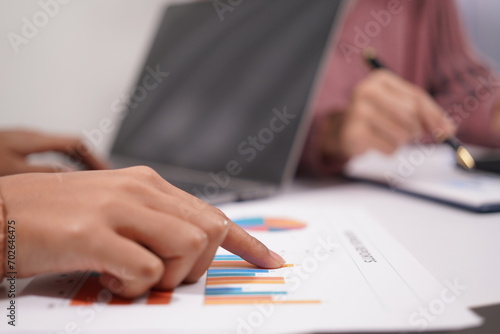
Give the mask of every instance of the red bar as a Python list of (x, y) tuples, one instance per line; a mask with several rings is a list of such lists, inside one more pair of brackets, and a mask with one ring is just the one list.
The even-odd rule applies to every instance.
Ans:
[(174, 291), (150, 291), (150, 293), (147, 300), (147, 305), (166, 305), (170, 303), (172, 298), (173, 292)]
[(99, 282), (99, 277), (91, 275), (87, 279), (82, 286), (70, 303), (71, 306), (87, 306), (92, 304), (97, 301), (97, 297), (99, 292), (102, 288)]

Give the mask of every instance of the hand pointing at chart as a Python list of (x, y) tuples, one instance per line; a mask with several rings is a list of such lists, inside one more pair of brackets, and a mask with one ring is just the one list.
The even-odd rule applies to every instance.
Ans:
[(151, 288), (171, 289), (183, 282), (193, 282), (199, 279), (209, 266), (219, 245), (253, 263), (264, 268), (277, 268), (283, 264), (284, 260), (232, 222), (219, 210), (169, 184), (148, 167), (136, 167), (115, 171), (95, 171), (49, 174), (25, 174), (0, 178), (0, 190), (3, 213), (0, 219), (1, 235), (8, 230), (4, 246), (0, 240), (2, 267), (0, 274), (8, 271), (5, 256), (5, 246), (15, 245), (15, 264), (18, 277), (22, 278), (44, 273), (90, 270), (102, 273), (100, 280), (104, 287), (123, 297), (137, 297)]

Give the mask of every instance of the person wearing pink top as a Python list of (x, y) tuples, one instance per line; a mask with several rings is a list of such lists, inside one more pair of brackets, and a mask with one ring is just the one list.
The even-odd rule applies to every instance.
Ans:
[[(359, 0), (351, 3), (344, 17), (336, 42), (332, 44), (324, 78), (315, 107), (315, 116), (308, 140), (303, 153), (301, 168), (307, 172), (319, 175), (327, 175), (339, 172), (347, 159), (371, 149), (392, 153), (401, 145), (414, 141), (439, 140), (454, 133), (466, 143), (500, 147), (500, 82), (478, 58), (466, 40), (453, 0), (421, 0), (417, 1), (397, 0)], [(391, 70), (371, 70), (366, 64), (361, 53), (368, 47), (375, 48), (378, 59)]]

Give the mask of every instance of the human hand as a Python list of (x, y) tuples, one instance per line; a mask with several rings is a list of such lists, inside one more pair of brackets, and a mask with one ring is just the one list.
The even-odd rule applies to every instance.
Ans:
[(375, 149), (387, 154), (393, 153), (400, 146), (420, 137), (425, 133), (445, 138), (455, 133), (456, 129), (449, 119), (445, 117), (444, 112), (425, 91), (401, 78), (388, 70), (379, 69), (371, 72), (366, 79), (359, 83), (354, 89), (349, 107), (343, 117), (334, 118), (342, 123), (334, 126), (339, 131), (330, 131), (330, 138), (326, 141), (324, 149), (327, 154), (347, 157), (351, 157), (362, 153), (370, 149)]
[(28, 164), (27, 158), (30, 154), (51, 151), (63, 153), (72, 157), (88, 166), (91, 169), (106, 169), (108, 166), (86, 150), (79, 138), (49, 135), (27, 130), (10, 130), (8, 131), (0, 131), (0, 176), (23, 173), (48, 172), (58, 172), (61, 170), (54, 166), (37, 166)]
[(18, 277), (28, 277), (38, 274), (54, 272), (69, 272), (79, 270), (90, 270), (102, 273), (100, 280), (102, 285), (118, 295), (125, 297), (136, 297), (154, 287), (160, 289), (171, 289), (183, 282), (194, 282), (202, 276), (210, 264), (219, 245), (258, 266), (266, 268), (280, 267), (284, 260), (227, 218), (221, 211), (171, 185), (148, 167), (134, 167), (126, 169), (109, 171), (90, 171), (54, 174), (25, 174), (0, 178), (0, 190), (3, 200), (6, 220), (15, 220), (16, 242), (16, 266)]

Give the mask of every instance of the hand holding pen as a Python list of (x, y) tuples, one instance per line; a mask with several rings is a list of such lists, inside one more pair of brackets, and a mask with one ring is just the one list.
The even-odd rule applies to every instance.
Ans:
[[(444, 143), (451, 147), (455, 152), (457, 161), (460, 166), (465, 169), (470, 169), (474, 168), (475, 164), (474, 160), (468, 151), (458, 139), (453, 135), (448, 133), (448, 136), (444, 136), (443, 137), (444, 133), (433, 133), (435, 139)], [(386, 67), (377, 59), (375, 51), (371, 48), (366, 48), (363, 53), (365, 60), (371, 68), (376, 69), (385, 69)]]
[(444, 110), (421, 88), (405, 80), (393, 72), (376, 65), (381, 65), (377, 59), (373, 58), (372, 68), (380, 68), (369, 73), (367, 77), (356, 85), (353, 89), (350, 102), (345, 113), (336, 119), (332, 118), (330, 134), (334, 137), (325, 141), (324, 152), (333, 156), (343, 156), (347, 158), (360, 154), (372, 149), (388, 154), (395, 152), (400, 146), (411, 142), (429, 133), (435, 138), (448, 138), (453, 136), (456, 128), (446, 116)]

